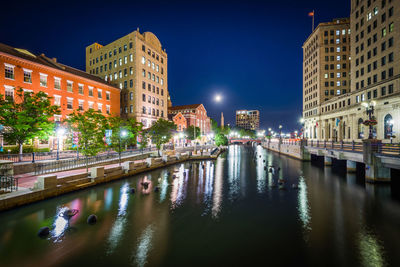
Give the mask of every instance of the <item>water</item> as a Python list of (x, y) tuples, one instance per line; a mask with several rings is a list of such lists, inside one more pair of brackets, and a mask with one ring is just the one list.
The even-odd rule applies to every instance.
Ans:
[[(257, 148), (262, 157), (254, 161), (251, 147), (234, 145), (215, 161), (196, 162), (181, 164), (69, 194), (5, 212), (0, 213), (0, 266), (213, 266), (305, 266), (400, 266), (400, 202), (392, 199), (390, 189), (377, 194), (379, 187), (367, 187), (353, 175), (339, 174), (328, 168), (321, 168)], [(79, 213), (68, 222), (58, 215), (67, 208), (80, 209)], [(37, 238), (37, 230), (43, 226), (51, 226), (51, 233), (47, 239)], [(272, 173), (265, 171), (263, 159), (273, 166), (282, 168), (280, 172)], [(97, 214), (99, 221), (95, 226), (87, 225), (86, 220), (89, 214)], [(286, 179), (286, 191), (270, 185), (277, 184), (278, 178)], [(144, 180), (152, 181), (150, 187), (146, 192), (139, 184)], [(128, 193), (131, 186), (137, 189), (134, 195)], [(154, 186), (161, 186), (158, 193), (153, 192)], [(292, 184), (298, 184), (300, 189), (292, 189)], [(174, 180), (172, 174), (178, 176)]]

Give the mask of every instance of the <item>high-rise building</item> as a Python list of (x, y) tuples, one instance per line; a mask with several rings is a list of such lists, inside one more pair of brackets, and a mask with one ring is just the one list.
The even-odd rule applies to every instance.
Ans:
[(167, 119), (168, 91), (167, 66), (168, 61), (167, 54), (157, 37), (152, 32), (145, 32), (142, 34), (137, 30), (117, 40), (104, 46), (97, 43), (94, 43), (86, 47), (86, 71), (91, 74), (98, 76), (107, 81), (118, 86), (121, 90), (121, 116), (135, 119), (143, 123), (145, 127), (150, 127), (157, 119), (162, 118)]
[(308, 118), (316, 116), (320, 114), (320, 105), (324, 102), (334, 97), (348, 93), (350, 86), (350, 22), (348, 18), (334, 19), (332, 22), (320, 23), (303, 44), (303, 117)]
[(398, 142), (400, 138), (397, 134), (400, 130), (400, 46), (396, 44), (396, 40), (400, 40), (400, 16), (395, 15), (400, 9), (400, 1), (390, 0), (351, 0), (351, 14), (350, 18), (351, 40), (351, 81), (350, 92), (330, 99), (322, 103), (319, 109), (320, 115), (311, 117), (307, 117), (309, 111), (304, 106), (305, 123), (304, 127), (305, 137), (314, 139), (338, 141), (360, 141), (369, 137), (369, 129), (370, 119), (366, 112), (367, 108), (371, 111), (373, 106), (372, 120), (378, 123), (371, 128), (372, 137), (387, 142)]
[(251, 130), (257, 130), (259, 129), (259, 125), (260, 115), (258, 110), (237, 110), (236, 113), (236, 126), (244, 129)]

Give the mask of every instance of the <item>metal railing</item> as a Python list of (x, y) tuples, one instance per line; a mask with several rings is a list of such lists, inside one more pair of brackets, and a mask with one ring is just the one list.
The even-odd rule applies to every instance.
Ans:
[[(88, 166), (100, 163), (105, 162), (112, 159), (119, 159), (119, 153), (114, 151), (106, 151), (108, 152), (103, 152), (95, 156), (86, 157), (81, 155), (79, 158), (67, 159), (57, 161), (41, 162), (37, 162), (34, 167), (35, 171), (34, 170), (35, 175), (50, 173), (60, 171), (64, 171), (73, 169), (81, 167), (84, 168), (87, 164)], [(132, 156), (141, 154), (146, 152), (155, 151), (155, 148), (146, 148), (144, 149), (131, 149), (121, 152), (121, 157)]]
[(18, 189), (18, 178), (14, 178), (13, 176), (0, 176), (0, 192), (8, 192), (17, 191)]
[[(306, 145), (307, 146), (315, 148), (321, 148), (339, 150), (347, 151), (362, 152), (363, 150), (363, 143), (354, 141), (350, 142), (346, 142), (342, 141), (338, 142), (323, 140), (307, 140)], [(372, 142), (372, 151), (379, 154), (391, 155), (396, 156), (400, 156), (400, 144), (394, 144), (377, 142), (375, 143)]]

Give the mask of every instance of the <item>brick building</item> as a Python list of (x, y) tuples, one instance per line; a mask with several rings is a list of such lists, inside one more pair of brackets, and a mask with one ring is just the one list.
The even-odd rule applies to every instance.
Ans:
[(195, 125), (195, 126), (200, 128), (201, 134), (206, 134), (210, 132), (211, 130), (211, 122), (209, 117), (207, 116), (207, 112), (203, 104), (194, 104), (190, 105), (186, 105), (170, 107), (168, 109), (168, 113), (171, 114), (175, 115), (179, 113), (180, 113), (184, 116), (187, 121), (187, 127)]
[(54, 58), (48, 58), (44, 54), (36, 55), (26, 50), (13, 47), (0, 43), (0, 94), (10, 96), (14, 96), (15, 90), (21, 88), (35, 93), (42, 91), (52, 97), (53, 105), (59, 105), (61, 110), (61, 114), (54, 117), (54, 121), (60, 121), (64, 119), (75, 110), (86, 110), (90, 108), (99, 110), (106, 115), (110, 114), (119, 115), (120, 109), (120, 89), (111, 85), (100, 78), (89, 74), (85, 72), (65, 65), (60, 63)]
[(179, 132), (183, 132), (186, 130), (187, 126), (187, 121), (186, 119), (181, 112), (179, 112), (175, 114), (168, 114), (168, 118), (169, 120), (174, 122), (177, 127), (177, 131)]

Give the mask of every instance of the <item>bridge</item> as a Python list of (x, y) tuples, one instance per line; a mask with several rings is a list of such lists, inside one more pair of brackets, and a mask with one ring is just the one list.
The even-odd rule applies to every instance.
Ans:
[(332, 159), (346, 161), (346, 168), (347, 172), (356, 172), (357, 163), (363, 164), (365, 171), (365, 177), (367, 182), (386, 182), (391, 181), (393, 170), (400, 170), (400, 144), (394, 144), (382, 143), (380, 140), (372, 139), (363, 140), (363, 142), (338, 142), (322, 140), (307, 140), (293, 139), (285, 140), (273, 139), (263, 142), (262, 146), (270, 150), (306, 161), (314, 160), (319, 157), (323, 157), (325, 166), (332, 166)]
[(257, 139), (238, 138), (229, 138), (229, 144), (255, 144), (253, 143), (261, 144), (262, 142), (261, 140)]

